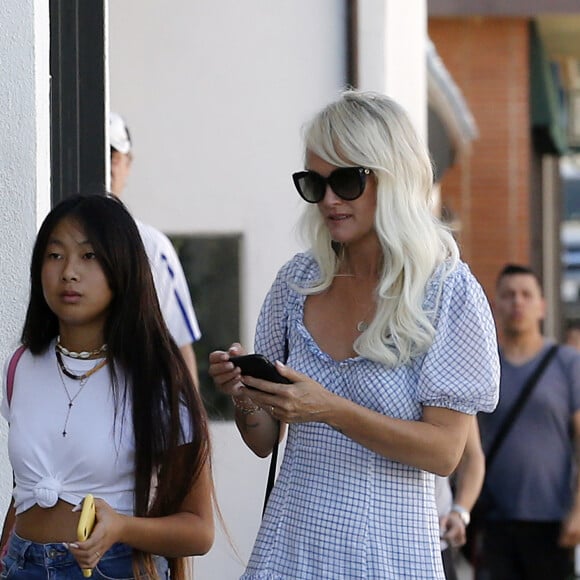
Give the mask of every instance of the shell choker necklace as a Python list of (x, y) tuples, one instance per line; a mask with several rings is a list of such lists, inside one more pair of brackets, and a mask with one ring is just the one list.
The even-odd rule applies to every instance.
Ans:
[(57, 351), (63, 355), (66, 356), (77, 359), (88, 359), (103, 354), (107, 349), (107, 344), (102, 345), (98, 348), (91, 351), (84, 351), (78, 352), (69, 350), (60, 343), (60, 335), (57, 336), (56, 347)]

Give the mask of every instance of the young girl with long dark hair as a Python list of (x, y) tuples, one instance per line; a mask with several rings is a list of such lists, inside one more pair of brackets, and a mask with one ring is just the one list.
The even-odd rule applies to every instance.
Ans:
[[(24, 351), (16, 366), (12, 387), (6, 388), (1, 412), (9, 423), (9, 454), (14, 473), (14, 493), (2, 534), (3, 578), (83, 578), (82, 569), (92, 569), (93, 578), (168, 577), (184, 579), (184, 557), (208, 552), (214, 537), (209, 439), (206, 414), (186, 366), (163, 321), (148, 262), (135, 222), (121, 202), (106, 194), (70, 197), (55, 207), (44, 220), (37, 237), (31, 262), (31, 294), (22, 336)], [(87, 541), (77, 541), (78, 506), (89, 492), (96, 498), (96, 525)]]

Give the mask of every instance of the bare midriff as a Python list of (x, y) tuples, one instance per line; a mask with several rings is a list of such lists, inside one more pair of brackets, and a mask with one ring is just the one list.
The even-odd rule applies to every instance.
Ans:
[(73, 512), (71, 511), (74, 506), (69, 503), (59, 500), (56, 505), (51, 508), (42, 508), (36, 505), (27, 510), (16, 517), (15, 531), (18, 536), (24, 539), (39, 543), (48, 543), (71, 542), (77, 541), (76, 531), (80, 515), (80, 512)]

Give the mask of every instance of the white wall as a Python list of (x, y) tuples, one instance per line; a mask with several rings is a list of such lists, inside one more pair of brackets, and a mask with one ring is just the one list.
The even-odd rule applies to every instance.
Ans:
[(359, 85), (361, 89), (380, 91), (394, 98), (406, 108), (419, 132), (425, 140), (427, 136), (427, 85), (426, 62), (427, 32), (427, 15), (426, 0), (359, 0), (358, 32), (360, 41), (358, 57)]
[(233, 0), (174, 1), (169, 11), (163, 3), (126, 0), (110, 3), (110, 66), (111, 108), (122, 113), (128, 119), (134, 142), (135, 165), (125, 199), (138, 216), (170, 233), (239, 232), (246, 233), (244, 270), (247, 274), (244, 303), (248, 326), (253, 325), (265, 289), (282, 262), (297, 249), (293, 228), (301, 203), (291, 184), (290, 172), (301, 168), (300, 126), (344, 85), (343, 3), (332, 0), (237, 1)]
[[(0, 128), (0, 235), (1, 244), (0, 267), (0, 311), (3, 315), (0, 336), (0, 359), (4, 360), (19, 342), (28, 296), (29, 258), (37, 226), (48, 210), (49, 198), (49, 84), (49, 41), (48, 2), (44, 0), (1, 0), (0, 5)], [(6, 452), (6, 428), (4, 421), (0, 421), (0, 518), (8, 505), (12, 489), (12, 475)]]
[[(126, 117), (134, 140), (134, 165), (125, 200), (136, 215), (169, 233), (244, 232), (242, 272), (242, 340), (251, 349), (255, 321), (264, 296), (278, 268), (299, 249), (294, 228), (302, 204), (291, 183), (291, 173), (302, 168), (301, 126), (346, 84), (344, 3), (336, 0), (197, 0), (173, 0), (169, 9), (167, 3), (125, 0), (109, 4), (111, 108)], [(219, 502), (229, 531), (244, 561), (248, 557), (260, 520), (268, 461), (255, 458), (242, 443), (232, 423), (214, 424), (215, 474)], [(221, 533), (210, 555), (195, 560), (196, 579), (237, 578), (243, 569)]]

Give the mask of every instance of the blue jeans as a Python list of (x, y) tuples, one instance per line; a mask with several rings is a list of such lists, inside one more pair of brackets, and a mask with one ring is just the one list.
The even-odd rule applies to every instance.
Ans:
[[(8, 549), (2, 560), (2, 571), (0, 575), (0, 580), (86, 580), (78, 564), (70, 552), (60, 543), (41, 544), (25, 540), (13, 533), (10, 538)], [(133, 578), (132, 561), (132, 548), (125, 544), (114, 544), (102, 557), (93, 571), (91, 579), (96, 580), (127, 580)], [(169, 578), (168, 564), (165, 558), (158, 556), (154, 556), (154, 562), (161, 580)], [(139, 577), (144, 580), (147, 576), (143, 575)]]

